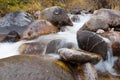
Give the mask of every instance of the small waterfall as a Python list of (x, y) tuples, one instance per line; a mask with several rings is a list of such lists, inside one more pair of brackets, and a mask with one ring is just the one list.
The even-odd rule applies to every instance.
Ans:
[[(45, 35), (41, 36), (36, 39), (28, 41), (20, 41), (13, 43), (5, 42), (7, 43), (0, 43), (0, 57), (1, 59), (4, 58), (16, 55), (19, 55), (19, 51), (18, 50), (19, 46), (25, 43), (36, 42), (38, 42), (43, 41), (48, 42), (55, 39), (64, 39), (68, 42), (71, 42), (75, 44), (75, 48), (79, 49), (78, 48), (76, 37), (76, 33), (78, 29), (79, 31), (80, 26), (81, 27), (88, 19), (89, 21), (90, 15), (85, 15), (87, 16), (83, 15), (78, 15), (78, 16), (80, 20), (81, 21), (75, 22), (73, 23), (73, 27), (69, 26), (66, 27), (65, 32), (60, 32), (53, 34)], [(68, 14), (70, 18), (75, 15)]]
[[(19, 46), (25, 43), (36, 42), (38, 42), (43, 41), (48, 42), (55, 39), (63, 39), (67, 41), (65, 42), (69, 42), (73, 43), (75, 48), (78, 49), (79, 49), (78, 46), (76, 38), (76, 34), (79, 29), (80, 29), (83, 24), (84, 26), (84, 23), (90, 19), (91, 15), (92, 14), (88, 14), (84, 15), (77, 15), (79, 19), (79, 21), (73, 22), (73, 27), (67, 26), (66, 25), (65, 32), (60, 32), (53, 34), (45, 35), (41, 36), (36, 39), (28, 41), (20, 41), (13, 43), (7, 43), (9, 42), (4, 43), (0, 43), (0, 59), (16, 55), (19, 55), (19, 49), (18, 51)], [(116, 76), (120, 76), (120, 75), (118, 75), (112, 67), (113, 67), (114, 63), (115, 60), (116, 62), (117, 58), (118, 57), (113, 57), (112, 53), (112, 49), (110, 48), (109, 47), (108, 53), (108, 57), (106, 61), (101, 60), (98, 64), (95, 65), (96, 69), (101, 72), (103, 73), (107, 71), (107, 72), (111, 73), (111, 74)], [(74, 16), (75, 15), (68, 14), (70, 18)], [(53, 54), (48, 54), (51, 56), (53, 56)], [(59, 57), (57, 54), (56, 57)]]
[(116, 73), (116, 72), (113, 68), (115, 62), (118, 58), (114, 56), (113, 55), (111, 46), (110, 42), (111, 43), (108, 39), (104, 38), (103, 39), (109, 44), (109, 48), (107, 54), (107, 60), (104, 61), (103, 58), (97, 65), (96, 63), (95, 67), (99, 73), (103, 73), (108, 72), (113, 75), (116, 76), (120, 76), (120, 75)]

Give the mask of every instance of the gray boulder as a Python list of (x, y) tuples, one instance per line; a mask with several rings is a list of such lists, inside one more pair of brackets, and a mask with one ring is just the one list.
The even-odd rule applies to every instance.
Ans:
[(84, 30), (82, 31), (83, 30), (79, 30), (77, 33), (77, 39), (79, 48), (81, 48), (81, 49), (86, 51), (95, 53), (101, 55), (103, 58), (105, 60), (107, 56), (108, 47), (108, 43), (106, 42), (105, 41), (101, 36), (96, 34), (96, 33)]
[(31, 24), (34, 20), (33, 16), (21, 10), (13, 12), (12, 12), (8, 14), (7, 14), (3, 17), (0, 19), (0, 34), (7, 34), (11, 31), (15, 31), (19, 33), (20, 34), (27, 28), (29, 24)]
[(73, 75), (72, 75), (71, 71), (66, 64), (61, 61), (56, 59), (56, 58), (44, 56), (33, 56), (17, 55), (19, 56), (14, 56), (9, 58), (1, 59), (0, 62), (0, 80), (75, 80)]
[(36, 12), (36, 14), (34, 14), (40, 18), (38, 19), (44, 19), (49, 21), (54, 25), (58, 27), (67, 26), (68, 25), (72, 26), (73, 25), (69, 17), (68, 16), (66, 11), (64, 11), (66, 10), (58, 6), (52, 6), (54, 7), (50, 7), (45, 9), (40, 12)]
[(87, 30), (96, 32), (98, 29), (102, 29), (106, 31), (109, 29), (109, 28), (108, 24), (103, 21), (97, 17), (96, 16), (92, 16), (80, 29), (83, 30)]
[(119, 25), (120, 27), (120, 11), (109, 9), (100, 9), (93, 12), (95, 13), (92, 13), (104, 22), (108, 24), (110, 28), (111, 27), (112, 27), (116, 29), (117, 31), (117, 29), (120, 30), (119, 27), (120, 29)]

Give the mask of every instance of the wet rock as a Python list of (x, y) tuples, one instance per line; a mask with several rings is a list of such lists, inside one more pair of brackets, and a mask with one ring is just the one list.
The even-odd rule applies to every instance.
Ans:
[(77, 8), (74, 9), (69, 12), (72, 14), (76, 14), (74, 15), (78, 14), (81, 14), (81, 10)]
[(85, 80), (98, 80), (98, 75), (96, 70), (94, 66), (95, 65), (93, 65), (90, 63), (86, 63), (82, 66), (85, 77)]
[(93, 17), (87, 21), (80, 29), (83, 30), (87, 30), (96, 32), (98, 29), (102, 29), (106, 31), (107, 31), (109, 27), (107, 23), (106, 23), (100, 19), (96, 17)]
[(45, 44), (37, 42), (32, 42), (34, 43), (25, 43), (20, 46), (19, 49), (20, 54), (33, 55), (44, 55), (45, 54), (46, 46)]
[(73, 15), (75, 16), (71, 17), (71, 20), (74, 22), (79, 22), (80, 20), (79, 16), (77, 15)]
[(3, 34), (0, 34), (0, 41), (2, 41), (5, 37), (6, 36), (8, 35), (6, 34), (7, 35)]
[(68, 42), (65, 41), (67, 40), (57, 39), (55, 40), (50, 41), (47, 45), (46, 52), (47, 53), (58, 53), (58, 49), (63, 48), (73, 48), (74, 45), (72, 43)]
[(77, 39), (79, 48), (81, 48), (81, 49), (86, 51), (95, 53), (101, 55), (104, 60), (106, 59), (107, 55), (108, 47), (108, 43), (106, 42), (105, 41), (101, 36), (96, 34), (96, 33), (84, 30), (82, 31), (83, 30), (79, 30), (77, 33)]
[(33, 56), (17, 55), (19, 56), (14, 56), (9, 58), (1, 59), (0, 62), (0, 79), (3, 80), (75, 80), (73, 75), (72, 75), (71, 71), (67, 65), (61, 61), (56, 59), (52, 57), (42, 56)]
[(81, 10), (81, 14), (90, 14), (94, 11), (90, 10), (85, 9)]
[(96, 54), (84, 51), (81, 50), (79, 51), (74, 50), (65, 48), (62, 48), (58, 50), (58, 52), (63, 60), (75, 63), (86, 63), (87, 62), (94, 63), (94, 64), (100, 61), (101, 58), (102, 57)]
[(120, 56), (116, 62), (115, 60), (115, 63), (113, 67), (118, 74), (120, 74)]
[(58, 27), (67, 26), (68, 25), (73, 26), (73, 24), (69, 18), (66, 11), (64, 11), (66, 10), (58, 6), (52, 6), (54, 7), (50, 7), (45, 9), (41, 11), (39, 15), (38, 15), (40, 19), (44, 19), (49, 21), (54, 25)]
[(47, 34), (54, 33), (58, 32), (58, 28), (53, 25), (49, 22), (45, 20), (38, 20), (34, 22), (23, 32), (22, 37), (22, 39), (30, 39), (35, 38), (39, 36)]
[(120, 56), (120, 42), (114, 42), (112, 45), (112, 49), (114, 57), (115, 56)]
[(113, 54), (115, 56), (120, 56), (120, 32), (116, 31), (107, 31), (109, 32), (105, 32), (101, 34), (103, 36), (109, 39), (110, 40), (110, 44), (112, 48)]
[(12, 31), (10, 32), (9, 32), (1, 42), (16, 42), (20, 40), (20, 36), (16, 31)]
[(92, 13), (104, 22), (106, 23), (111, 27), (118, 28), (119, 30), (120, 26), (119, 28), (120, 24), (120, 11), (109, 9), (100, 9), (93, 12), (95, 13)]
[(7, 34), (12, 31), (15, 31), (19, 33), (20, 34), (22, 34), (24, 30), (29, 26), (27, 25), (30, 25), (34, 20), (33, 16), (21, 10), (13, 12), (12, 12), (6, 15), (2, 18), (0, 20), (0, 34)]

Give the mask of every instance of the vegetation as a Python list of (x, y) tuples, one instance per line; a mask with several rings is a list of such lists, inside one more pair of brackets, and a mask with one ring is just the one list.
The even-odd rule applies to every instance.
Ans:
[(67, 9), (68, 11), (73, 9), (75, 8), (86, 9), (93, 10), (101, 8), (108, 8), (113, 9), (120, 10), (120, 0), (0, 0), (0, 16), (4, 16), (6, 13), (14, 11), (21, 9), (23, 9), (23, 10), (28, 12), (32, 14), (36, 11), (41, 10), (47, 7), (54, 6), (61, 6)]

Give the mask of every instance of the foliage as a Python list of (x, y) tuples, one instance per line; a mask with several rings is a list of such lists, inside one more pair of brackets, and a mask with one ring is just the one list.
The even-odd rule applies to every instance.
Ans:
[(4, 16), (6, 13), (14, 11), (21, 9), (23, 9), (23, 10), (28, 12), (32, 14), (36, 11), (41, 10), (47, 7), (54, 6), (61, 6), (69, 10), (76, 8), (85, 9), (93, 10), (101, 8), (109, 8), (113, 9), (120, 10), (120, 0), (0, 0), (0, 16)]

